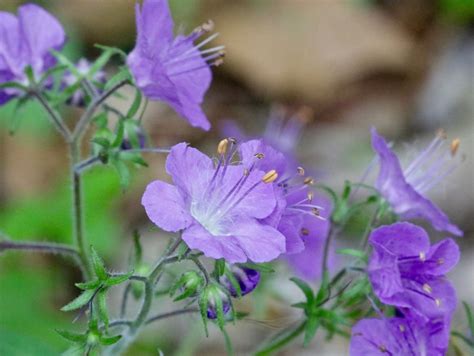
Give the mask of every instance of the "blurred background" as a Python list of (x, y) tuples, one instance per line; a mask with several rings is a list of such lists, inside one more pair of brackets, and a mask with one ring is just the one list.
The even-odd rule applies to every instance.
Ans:
[[(150, 145), (164, 147), (185, 140), (211, 153), (222, 136), (225, 120), (233, 119), (243, 132), (253, 137), (263, 132), (271, 109), (277, 105), (292, 114), (304, 108), (305, 126), (298, 149), (299, 158), (326, 184), (340, 188), (345, 179), (358, 180), (373, 157), (370, 147), (369, 128), (375, 126), (403, 152), (410, 152), (420, 148), (433, 137), (438, 127), (446, 129), (450, 138), (461, 137), (461, 150), (467, 157), (457, 171), (432, 192), (433, 198), (465, 232), (465, 237), (458, 240), (463, 252), (462, 261), (450, 275), (460, 298), (474, 305), (474, 219), (474, 177), (473, 156), (474, 120), (474, 0), (234, 0), (170, 0), (177, 27), (187, 33), (207, 19), (213, 19), (220, 35), (213, 43), (226, 45), (226, 64), (214, 70), (215, 78), (203, 106), (214, 127), (209, 134), (191, 127), (162, 103), (149, 103), (144, 122), (150, 133)], [(69, 193), (66, 150), (37, 105), (32, 103), (20, 111), (14, 110), (14, 103), (0, 108), (0, 229), (15, 239), (70, 242)], [(53, 355), (61, 353), (68, 345), (55, 333), (54, 328), (69, 328), (73, 315), (57, 311), (78, 293), (73, 284), (81, 278), (74, 266), (57, 256), (11, 253), (0, 258), (0, 355)], [(147, 156), (150, 167), (134, 171), (133, 183), (128, 190), (122, 192), (116, 172), (106, 167), (99, 167), (85, 174), (86, 234), (110, 265), (119, 270), (126, 268), (133, 228), (141, 230), (149, 261), (156, 257), (163, 245), (162, 233), (151, 227), (140, 204), (144, 187), (151, 179), (164, 178), (164, 156)], [(113, 45), (130, 52), (135, 40), (134, 0), (44, 0), (35, 2), (45, 7), (62, 21), (70, 38), (65, 50), (74, 60), (83, 57), (94, 59), (99, 53), (94, 44)], [(251, 317), (228, 328), (238, 354), (246, 355), (265, 337), (298, 320), (298, 312), (287, 306), (301, 298), (298, 290), (288, 282), (275, 283), (269, 280), (274, 297), (256, 292), (239, 303), (240, 309), (252, 311)], [(221, 355), (224, 351), (222, 336), (214, 330), (208, 339), (203, 338), (199, 317), (185, 316), (151, 326), (129, 351), (129, 355), (156, 355), (158, 345), (167, 355)], [(341, 338), (325, 345), (322, 335), (315, 338), (309, 348), (303, 350), (298, 343), (286, 349), (281, 355), (347, 354), (347, 340)], [(0, 0), (0, 11), (14, 11), (23, 1)], [(464, 330), (466, 322), (463, 314), (458, 311), (452, 327)], [(69, 122), (82, 113), (79, 109), (66, 108), (63, 113)], [(106, 69), (112, 73), (116, 70), (113, 64)]]

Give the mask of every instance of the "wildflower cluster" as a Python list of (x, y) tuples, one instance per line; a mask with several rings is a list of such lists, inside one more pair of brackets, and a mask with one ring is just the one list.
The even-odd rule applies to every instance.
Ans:
[[(290, 279), (304, 294), (305, 300), (291, 306), (301, 311), (301, 319), (257, 347), (256, 355), (266, 355), (279, 349), (303, 334), (307, 346), (319, 330), (325, 330), (328, 339), (337, 334), (350, 338), (350, 355), (445, 355), (450, 341), (452, 317), (457, 305), (456, 291), (445, 276), (460, 260), (457, 243), (449, 237), (431, 245), (429, 234), (412, 220), (419, 219), (429, 223), (436, 230), (460, 237), (463, 233), (425, 194), (454, 170), (458, 163), (459, 139), (448, 144), (443, 132), (405, 169), (382, 136), (372, 129), (372, 143), (379, 171), (375, 182), (346, 182), (341, 194), (308, 174), (314, 170), (302, 167), (296, 151), (302, 128), (312, 114), (306, 107), (291, 115), (280, 109), (272, 114), (265, 134), (249, 138), (232, 122), (223, 127), (227, 137), (218, 142), (211, 157), (183, 142), (168, 148), (154, 147), (141, 123), (147, 100), (165, 102), (192, 126), (209, 131), (211, 124), (200, 106), (213, 78), (211, 68), (223, 64), (224, 46), (207, 47), (215, 38), (212, 21), (206, 22), (187, 35), (173, 33), (173, 20), (166, 0), (146, 0), (136, 6), (136, 46), (129, 54), (112, 47), (98, 46), (103, 53), (93, 62), (83, 59), (71, 61), (61, 51), (67, 37), (60, 23), (42, 8), (31, 4), (20, 6), (17, 16), (0, 11), (0, 105), (15, 100), (19, 106), (36, 99), (63, 138), (70, 151), (73, 225), (71, 245), (0, 239), (0, 251), (27, 250), (64, 255), (74, 261), (82, 272), (82, 280), (75, 285), (82, 292), (60, 310), (67, 312), (78, 311), (76, 318), (86, 318), (83, 331), (58, 330), (59, 334), (73, 343), (70, 351), (88, 354), (93, 350), (106, 355), (122, 354), (148, 324), (183, 314), (200, 314), (206, 334), (210, 325), (216, 325), (225, 336), (228, 353), (234, 352), (225, 326), (246, 316), (235, 309), (234, 301), (264, 287), (263, 281), (271, 279), (279, 263), (284, 261), (297, 276)], [(151, 262), (143, 258), (140, 234), (134, 233), (130, 262), (124, 273), (111, 272), (96, 250), (88, 244), (84, 226), (83, 173), (97, 165), (107, 165), (117, 169), (123, 188), (128, 186), (132, 167), (147, 166), (145, 153), (167, 154), (165, 167), (171, 181), (154, 180), (144, 188), (141, 202), (150, 222), (173, 236), (162, 255)], [(352, 217), (373, 213), (361, 235), (359, 249), (343, 248), (338, 250)], [(136, 95), (126, 111), (106, 101), (124, 86), (131, 86)], [(73, 125), (62, 118), (60, 111), (63, 105), (83, 107), (83, 114)], [(154, 301), (169, 296), (177, 309), (152, 315)], [(106, 74), (105, 67), (115, 55), (123, 64), (115, 74)], [(112, 310), (107, 301), (121, 287), (120, 311)], [(85, 131), (90, 131), (88, 156), (82, 156)], [(127, 310), (132, 298), (139, 309), (135, 315)], [(473, 345), (468, 336), (457, 333), (458, 337)], [(470, 308), (466, 307), (468, 317), (472, 319)]]

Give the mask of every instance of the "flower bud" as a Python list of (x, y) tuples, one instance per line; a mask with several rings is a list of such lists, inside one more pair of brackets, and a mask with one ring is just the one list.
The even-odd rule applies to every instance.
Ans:
[[(260, 280), (260, 273), (256, 270), (245, 267), (238, 265), (232, 265), (230, 269), (233, 277), (224, 276), (221, 280), (221, 282), (233, 297), (243, 296), (251, 292), (255, 289), (258, 284)], [(237, 291), (236, 284), (240, 287), (240, 293)]]
[(183, 274), (173, 286), (170, 291), (170, 295), (174, 295), (178, 289), (182, 292), (180, 295), (175, 298), (175, 301), (185, 299), (185, 298), (195, 296), (199, 290), (200, 290), (204, 283), (204, 279), (200, 274), (195, 271), (188, 271)]
[(218, 319), (221, 311), (224, 317), (231, 309), (231, 304), (230, 300), (228, 296), (222, 288), (222, 286), (213, 283), (207, 286), (200, 296), (200, 300), (206, 303), (205, 306), (207, 310), (207, 319)]
[[(124, 137), (120, 148), (123, 150), (128, 150), (134, 148), (145, 148), (146, 144), (146, 136), (143, 130), (140, 126), (136, 126), (130, 129), (134, 130), (134, 132), (127, 132), (127, 130), (125, 130)], [(134, 135), (139, 147), (133, 147), (132, 140), (129, 135)]]

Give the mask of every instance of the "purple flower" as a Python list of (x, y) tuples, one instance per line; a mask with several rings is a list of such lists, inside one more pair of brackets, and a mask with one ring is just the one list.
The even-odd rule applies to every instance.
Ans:
[(251, 261), (262, 262), (273, 260), (285, 251), (285, 238), (278, 230), (263, 221), (275, 210), (277, 200), (271, 183), (276, 177), (275, 171), (264, 172), (258, 169), (249, 169), (241, 165), (231, 165), (231, 160), (236, 150), (236, 145), (228, 140), (222, 140), (218, 147), (219, 157), (216, 167), (210, 158), (183, 143), (173, 146), (166, 162), (166, 171), (171, 175), (174, 185), (159, 181), (155, 181), (149, 184), (143, 196), (142, 201), (148, 216), (155, 224), (164, 230), (174, 232), (182, 230), (182, 237), (189, 247), (203, 252), (206, 256), (217, 259), (223, 258), (230, 263)]
[[(324, 217), (320, 214), (324, 208), (318, 203), (321, 202), (328, 207), (327, 201), (319, 198), (315, 201), (314, 194), (309, 187), (312, 183), (312, 178), (304, 176), (304, 170), (300, 167), (289, 171), (285, 155), (267, 144), (262, 140), (251, 140), (240, 145), (240, 153), (243, 164), (250, 168), (255, 167), (266, 172), (271, 168), (276, 170), (278, 177), (274, 183), (277, 196), (277, 204), (273, 213), (264, 219), (265, 222), (276, 227), (286, 237), (286, 254), (301, 253), (305, 248), (305, 240), (309, 246), (316, 249), (304, 257), (310, 258), (319, 253), (319, 239), (324, 240), (327, 233), (328, 221), (324, 218), (329, 216), (329, 211), (324, 211)], [(316, 260), (301, 274), (309, 274), (310, 269), (314, 274), (317, 261)]]
[(456, 152), (459, 145), (459, 140), (454, 140), (450, 149), (443, 150), (444, 139), (443, 135), (438, 135), (431, 143), (406, 169), (402, 170), (399, 160), (389, 147), (383, 137), (377, 134), (376, 128), (372, 128), (372, 145), (379, 158), (380, 170), (376, 183), (376, 187), (382, 195), (389, 203), (394, 211), (404, 219), (423, 219), (429, 221), (436, 230), (446, 231), (458, 236), (463, 236), (462, 231), (455, 225), (450, 222), (446, 214), (423, 195), (432, 188), (450, 173), (456, 167), (449, 163), (450, 159)]
[[(12, 81), (27, 85), (27, 79), (25, 73), (26, 66), (31, 66), (35, 78), (38, 79), (42, 74), (56, 63), (54, 56), (49, 52), (52, 50), (59, 50), (63, 45), (65, 41), (65, 33), (60, 23), (53, 16), (37, 5), (31, 4), (26, 4), (19, 8), (17, 18), (12, 14), (5, 12), (0, 12), (0, 83)], [(18, 89), (0, 89), (0, 105), (4, 104), (14, 97), (19, 95)]]
[[(237, 283), (239, 284), (241, 293), (240, 294), (242, 296), (246, 295), (254, 290), (258, 284), (260, 280), (260, 273), (256, 270), (242, 266), (236, 265), (231, 265), (231, 271)], [(239, 296), (239, 294), (232, 283), (225, 275), (221, 281), (222, 283), (233, 297)]]
[(445, 355), (448, 346), (449, 338), (449, 323), (447, 324), (441, 320), (425, 322), (427, 321), (414, 317), (409, 316), (402, 318), (397, 317), (388, 319), (362, 319), (353, 327), (350, 345), (350, 356), (357, 356), (379, 355), (404, 356), (409, 355), (414, 356), (440, 356)]
[(460, 254), (457, 244), (451, 239), (445, 239), (431, 246), (428, 235), (422, 228), (407, 222), (403, 222), (377, 228), (370, 234), (369, 241), (373, 248), (368, 267), (368, 273), (374, 292), (383, 303), (410, 310), (418, 315), (431, 319), (446, 315), (450, 315), (456, 307), (456, 294), (454, 288), (443, 276), (459, 262)]
[(127, 63), (133, 75), (136, 84), (149, 99), (165, 101), (171, 106), (193, 126), (209, 130), (210, 124), (200, 106), (212, 79), (209, 61), (215, 60), (212, 64), (217, 65), (222, 62), (223, 46), (201, 51), (200, 48), (212, 40), (216, 35), (210, 37), (199, 44), (194, 46), (194, 41), (212, 29), (212, 23), (204, 24), (187, 36), (180, 35), (173, 37), (173, 23), (168, 4), (166, 0), (145, 0), (141, 9), (138, 3), (136, 7), (137, 40), (135, 48), (128, 56)]
[[(74, 93), (68, 100), (68, 104), (81, 107), (85, 106), (85, 100), (84, 93), (82, 89), (77, 89)], [(86, 75), (91, 68), (91, 64), (86, 58), (81, 58), (76, 65), (76, 69), (79, 75)], [(71, 72), (66, 72), (62, 80), (62, 85), (65, 87), (69, 87), (75, 84), (79, 78)], [(106, 79), (104, 71), (97, 71), (93, 76), (93, 81), (104, 83)]]
[(207, 317), (210, 319), (218, 319), (218, 312), (219, 304), (221, 304), (222, 312), (224, 316), (231, 310), (231, 302), (227, 294), (219, 286), (211, 284), (211, 285), (207, 287), (203, 294), (206, 298), (207, 302)]

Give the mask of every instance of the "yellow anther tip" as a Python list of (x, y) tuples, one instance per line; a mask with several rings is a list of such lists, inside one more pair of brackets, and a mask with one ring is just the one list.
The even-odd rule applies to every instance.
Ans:
[(454, 156), (457, 152), (459, 148), (461, 141), (459, 138), (456, 138), (452, 140), (450, 147), (451, 155)]
[(220, 155), (224, 155), (227, 153), (229, 142), (229, 141), (227, 138), (222, 140), (218, 143), (217, 149), (217, 153)]
[(270, 170), (262, 177), (262, 181), (265, 183), (271, 183), (275, 181), (278, 177), (278, 172), (277, 174), (276, 170)]

